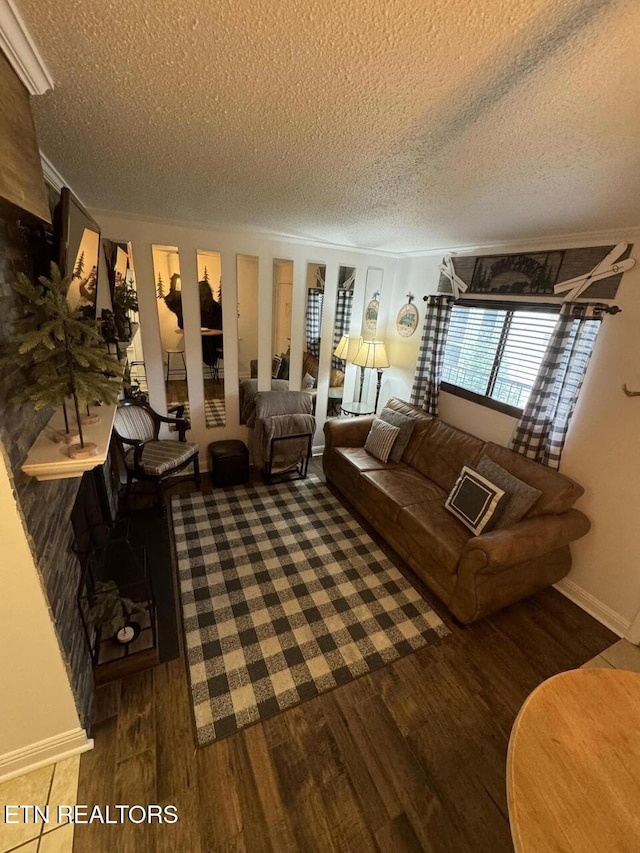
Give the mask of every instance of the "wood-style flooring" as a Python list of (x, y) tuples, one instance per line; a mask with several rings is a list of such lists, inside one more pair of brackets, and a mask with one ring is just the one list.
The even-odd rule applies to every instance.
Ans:
[(558, 672), (580, 666), (615, 641), (616, 636), (551, 588), (470, 627), (458, 626), (432, 596), (420, 587), (453, 632), (437, 646), (429, 646), (379, 670), (202, 749), (195, 748), (187, 674), (182, 658), (102, 687), (97, 690), (93, 730), (95, 748), (81, 757), (78, 803), (86, 804), (175, 804), (180, 820), (174, 825), (76, 825), (74, 853), (205, 853), (346, 851), (350, 853), (419, 851), (493, 853), (512, 851), (505, 792), (505, 761), (510, 730), (523, 700), (540, 682)]

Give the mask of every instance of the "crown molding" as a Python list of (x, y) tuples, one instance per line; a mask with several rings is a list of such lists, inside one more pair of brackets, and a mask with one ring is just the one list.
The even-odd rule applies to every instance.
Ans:
[(44, 61), (28, 31), (25, 23), (12, 0), (0, 0), (0, 46), (14, 70), (26, 88), (30, 95), (41, 95), (54, 87), (53, 79)]
[(403, 257), (402, 253), (385, 249), (336, 243), (315, 238), (307, 238), (274, 230), (244, 226), (231, 226), (197, 221), (166, 219), (145, 214), (140, 214), (84, 205), (98, 222), (101, 216), (189, 229), (215, 231), (223, 233), (249, 233), (261, 238), (309, 247), (349, 252), (359, 254), (375, 255), (395, 259)]
[(480, 253), (530, 251), (536, 248), (550, 250), (558, 247), (562, 248), (573, 247), (586, 247), (609, 242), (614, 244), (622, 240), (629, 242), (640, 240), (640, 226), (636, 224), (631, 226), (611, 229), (564, 233), (544, 236), (515, 238), (511, 240), (505, 240), (465, 245), (455, 245), (409, 251), (399, 254), (404, 258), (416, 258), (445, 255), (459, 256), (470, 255), (476, 255)]
[(47, 183), (59, 192), (63, 187), (67, 187), (84, 207), (87, 207), (82, 199), (69, 184), (54, 165), (44, 153), (40, 151), (41, 164), (44, 178)]

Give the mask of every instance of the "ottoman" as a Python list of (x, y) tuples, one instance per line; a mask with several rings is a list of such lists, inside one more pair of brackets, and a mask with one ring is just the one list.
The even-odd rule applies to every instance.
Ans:
[(245, 444), (240, 440), (222, 440), (209, 443), (208, 448), (210, 475), (214, 486), (228, 486), (246, 483), (249, 479), (249, 452)]

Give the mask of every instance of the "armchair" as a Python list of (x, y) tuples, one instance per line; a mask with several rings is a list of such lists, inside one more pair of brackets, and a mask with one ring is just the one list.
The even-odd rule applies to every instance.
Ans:
[[(177, 411), (178, 417), (164, 417), (151, 408), (147, 403), (132, 399), (124, 399), (119, 405), (115, 415), (114, 428), (114, 436), (121, 452), (127, 476), (126, 497), (130, 492), (134, 480), (151, 482), (155, 484), (159, 502), (162, 506), (162, 482), (192, 464), (196, 487), (200, 489), (200, 476), (197, 444), (186, 441), (186, 433), (190, 426), (189, 421), (183, 417), (184, 407), (180, 406), (169, 411)], [(178, 435), (178, 440), (166, 439), (159, 439), (159, 430), (163, 422), (174, 426)]]

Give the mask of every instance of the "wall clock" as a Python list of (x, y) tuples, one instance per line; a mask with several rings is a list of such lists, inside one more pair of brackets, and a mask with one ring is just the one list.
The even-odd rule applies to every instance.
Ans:
[(400, 310), (397, 315), (396, 324), (397, 331), (400, 336), (406, 338), (414, 334), (418, 325), (419, 319), (418, 308), (413, 304), (414, 294), (407, 294), (408, 301)]
[(563, 301), (572, 301), (583, 294), (593, 283), (612, 276), (620, 274), (632, 268), (635, 264), (635, 260), (631, 257), (621, 261), (617, 259), (628, 249), (628, 243), (620, 242), (588, 273), (587, 273), (554, 285), (554, 294), (565, 294)]

